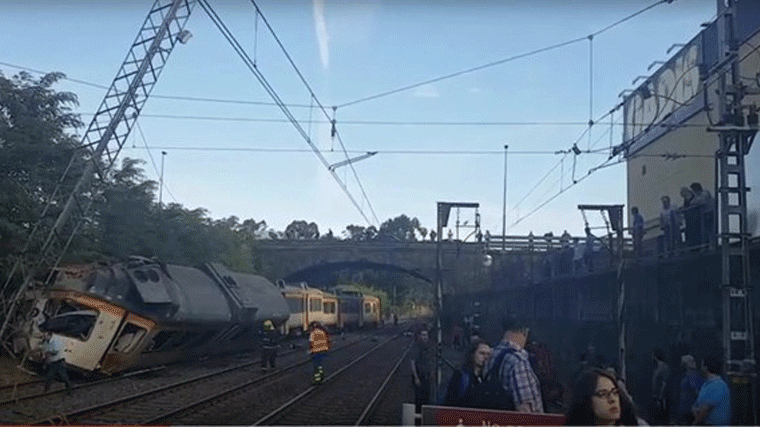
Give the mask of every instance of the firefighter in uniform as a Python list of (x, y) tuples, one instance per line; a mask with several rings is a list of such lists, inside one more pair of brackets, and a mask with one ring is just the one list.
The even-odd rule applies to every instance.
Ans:
[(276, 369), (276, 358), (279, 345), (279, 333), (275, 328), (271, 320), (267, 320), (263, 322), (261, 368), (263, 372), (264, 372), (270, 369)]
[(309, 336), (309, 350), (314, 366), (313, 384), (321, 384), (324, 380), (324, 370), (322, 364), (324, 358), (327, 352), (330, 348), (330, 340), (327, 332), (322, 325), (315, 321), (311, 323), (311, 330)]

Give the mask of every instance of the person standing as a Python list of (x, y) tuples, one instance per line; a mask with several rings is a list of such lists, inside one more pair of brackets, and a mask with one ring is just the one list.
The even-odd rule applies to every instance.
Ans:
[(697, 369), (696, 362), (693, 356), (687, 354), (681, 357), (681, 363), (685, 371), (680, 383), (679, 390), (679, 404), (676, 416), (676, 423), (680, 425), (689, 425), (695, 420), (691, 409), (695, 402), (702, 386), (704, 382), (704, 378), (700, 374)]
[(652, 390), (649, 414), (650, 414), (650, 421), (657, 425), (663, 425), (668, 423), (669, 419), (669, 400), (666, 392), (670, 374), (670, 370), (665, 361), (665, 355), (663, 350), (655, 347), (652, 352), (652, 358), (655, 364), (655, 368), (653, 372), (652, 383)]
[(53, 380), (60, 379), (65, 385), (67, 395), (71, 395), (72, 387), (70, 380), (68, 376), (64, 352), (66, 347), (60, 337), (54, 335), (50, 332), (45, 332), (45, 336), (44, 341), (41, 347), (45, 363), (45, 376), (44, 391), (47, 392)]
[(670, 197), (664, 194), (661, 198), (662, 208), (660, 212), (660, 228), (663, 234), (663, 242), (662, 249), (669, 257), (678, 248), (680, 240), (680, 222), (678, 214), (672, 207)]
[(686, 187), (682, 187), (680, 191), (683, 201), (683, 203), (680, 209), (680, 213), (683, 218), (685, 233), (685, 247), (688, 248), (698, 247), (701, 234), (701, 221), (698, 206), (695, 204), (693, 191)]
[(729, 425), (731, 422), (731, 415), (730, 394), (728, 386), (720, 376), (721, 368), (721, 360), (715, 357), (708, 357), (703, 360), (702, 367), (702, 372), (706, 379), (705, 383), (702, 386), (692, 409), (694, 417), (694, 424), (723, 425)]
[(276, 358), (279, 345), (279, 333), (275, 328), (271, 320), (265, 320), (263, 324), (262, 339), (262, 348), (261, 369), (265, 372), (270, 369), (276, 369)]
[(324, 381), (325, 373), (324, 375), (323, 361), (325, 356), (329, 350), (331, 345), (328, 333), (320, 323), (315, 321), (311, 323), (311, 330), (309, 336), (310, 353), (314, 367), (313, 382), (315, 384), (320, 384)]
[(430, 391), (434, 353), (434, 347), (432, 342), (426, 329), (422, 329), (418, 334), (418, 338), (413, 351), (413, 356), (411, 360), (412, 376), (415, 398), (415, 407), (417, 413), (421, 412), (421, 406), (430, 403)]
[(466, 359), (462, 367), (453, 373), (449, 382), (445, 396), (442, 403), (447, 406), (466, 407), (478, 407), (476, 391), (483, 382), (484, 376), (484, 367), (492, 352), (491, 347), (484, 341), (480, 339), (470, 346), (466, 355)]
[[(512, 395), (512, 402), (504, 402), (504, 409), (514, 408), (514, 410), (521, 412), (543, 413), (544, 411), (539, 381), (531, 366), (528, 353), (525, 349), (529, 333), (527, 325), (513, 318), (503, 319), (502, 325), (504, 332), (502, 340), (494, 350), (493, 354), (487, 365), (487, 373), (496, 368), (502, 384), (508, 395)], [(500, 365), (496, 365), (500, 359)]]
[(695, 182), (690, 185), (690, 188), (694, 194), (693, 203), (697, 210), (701, 228), (700, 243), (711, 247), (713, 244), (715, 224), (714, 203), (712, 196), (709, 191), (703, 189), (700, 183)]
[(632, 221), (632, 226), (630, 232), (633, 238), (634, 250), (635, 256), (638, 258), (642, 256), (642, 246), (643, 236), (645, 232), (644, 229), (644, 221), (643, 217), (639, 212), (638, 207), (631, 207)]

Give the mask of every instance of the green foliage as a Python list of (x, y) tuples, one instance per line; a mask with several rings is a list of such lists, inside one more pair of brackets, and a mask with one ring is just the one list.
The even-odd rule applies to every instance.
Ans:
[[(41, 219), (47, 224), (51, 224), (59, 214), (62, 203), (54, 204), (46, 213), (45, 219), (39, 217), (46, 202), (73, 156), (79, 154), (74, 150), (78, 145), (77, 139), (71, 132), (82, 125), (78, 115), (71, 112), (71, 107), (77, 105), (76, 95), (68, 92), (57, 92), (51, 87), (65, 75), (59, 73), (51, 73), (36, 79), (27, 73), (23, 72), (9, 79), (0, 72), (0, 259), (7, 260), (8, 255), (20, 251), (37, 221)], [(76, 162), (67, 181), (62, 182), (64, 187), (60, 194), (68, 194), (82, 165)], [(37, 236), (39, 241), (45, 237)]]
[(294, 221), (288, 225), (285, 231), (285, 238), (289, 240), (317, 240), (319, 237), (319, 232), (317, 224), (313, 222), (309, 223), (305, 221), (301, 220), (299, 221)]

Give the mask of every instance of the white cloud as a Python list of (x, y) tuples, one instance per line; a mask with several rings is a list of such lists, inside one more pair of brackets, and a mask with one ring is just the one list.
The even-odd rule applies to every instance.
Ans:
[(425, 84), (415, 89), (412, 94), (414, 97), (429, 98), (439, 98), (440, 94), (435, 86), (431, 84)]
[(324, 0), (314, 0), (313, 7), (315, 29), (319, 47), (320, 57), (323, 69), (327, 70), (329, 67), (329, 35), (327, 31), (327, 27), (325, 17), (325, 9)]

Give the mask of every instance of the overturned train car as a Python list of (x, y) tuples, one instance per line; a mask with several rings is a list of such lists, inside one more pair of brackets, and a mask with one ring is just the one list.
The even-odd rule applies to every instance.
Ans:
[(235, 272), (218, 263), (209, 263), (198, 268), (164, 264), (135, 257), (124, 263), (59, 269), (51, 289), (33, 312), (39, 320), (29, 328), (28, 338), (30, 359), (38, 358), (42, 334), (36, 324), (44, 321), (46, 328), (64, 339), (67, 364), (85, 372), (112, 373), (135, 368), (151, 366), (204, 355), (244, 350), (256, 346), (263, 321), (268, 319), (278, 326), (285, 323), (289, 315), (288, 307), (278, 287), (261, 276)]

